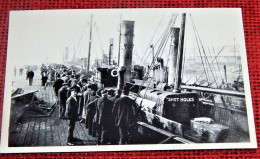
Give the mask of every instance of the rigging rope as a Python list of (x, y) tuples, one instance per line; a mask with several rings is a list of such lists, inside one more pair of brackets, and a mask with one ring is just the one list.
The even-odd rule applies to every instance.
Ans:
[(100, 44), (102, 53), (104, 53), (104, 48), (101, 41), (99, 34), (98, 28), (96, 22), (95, 20), (94, 25), (96, 29), (97, 34), (99, 43)]
[[(163, 37), (163, 39), (159, 46), (157, 51), (153, 59), (157, 58), (160, 52), (161, 48), (165, 42), (165, 40), (168, 34), (170, 28), (175, 22), (177, 18), (178, 14), (173, 14), (166, 29), (164, 33), (166, 34)], [(144, 83), (146, 78), (149, 76), (151, 70), (154, 66), (154, 60), (152, 60), (151, 64), (146, 74), (144, 79), (141, 84), (141, 86), (143, 86)], [(141, 87), (140, 87), (138, 91), (138, 95), (140, 92), (142, 87)], [(146, 95), (148, 88), (147, 86), (145, 93)], [(151, 79), (148, 84), (149, 86), (151, 81)]]
[[(204, 61), (203, 61), (200, 49), (197, 38), (195, 31), (194, 25), (193, 24), (193, 28), (196, 41), (199, 53), (200, 53), (200, 56), (204, 70), (204, 72), (206, 76), (207, 81), (209, 84), (209, 80), (208, 77), (204, 63)], [(196, 80), (195, 83), (197, 82)], [(191, 14), (190, 15), (191, 17)], [(203, 74), (203, 73), (202, 72), (202, 74)], [(197, 78), (197, 80), (198, 80), (198, 79)]]
[[(215, 71), (215, 75), (217, 75), (217, 73), (214, 63), (211, 63), (214, 71)], [(210, 48), (209, 50), (209, 46), (208, 48), (209, 55), (212, 59)], [(217, 78), (216, 78), (217, 80), (219, 79)], [(221, 77), (221, 74), (220, 75)]]
[[(219, 72), (218, 72), (220, 76), (221, 80), (223, 79), (222, 76), (219, 66), (216, 60), (216, 64), (218, 68), (217, 69), (215, 68), (215, 64), (214, 63), (212, 63), (213, 64), (213, 67), (217, 75), (217, 69), (218, 69)], [(211, 61), (213, 56), (213, 57), (215, 53), (213, 52), (213, 55), (212, 56), (210, 55), (211, 56)], [(211, 51), (210, 51), (210, 48), (208, 48), (209, 49), (209, 54)], [(214, 51), (214, 50), (213, 50)]]
[(165, 49), (166, 46), (169, 38), (170, 36), (170, 31), (167, 36), (166, 41), (163, 46), (161, 53), (159, 57), (161, 58)]
[[(223, 77), (219, 66), (218, 60), (216, 58), (216, 63), (218, 67), (218, 69), (220, 73), (221, 78), (223, 81)], [(216, 53), (214, 47), (212, 45), (212, 49), (214, 54), (214, 57)]]
[[(87, 18), (86, 23), (82, 32), (79, 40), (77, 46), (75, 50), (76, 51), (75, 55), (76, 57), (79, 47), (79, 46), (83, 38), (85, 32), (88, 25), (88, 20)], [(81, 49), (80, 48), (80, 50), (81, 50)]]
[[(225, 46), (223, 46), (221, 50), (219, 52), (211, 62), (212, 64), (214, 62), (223, 50)], [(202, 78), (203, 73), (201, 73), (201, 74), (195, 83), (200, 79), (201, 76)]]
[(144, 54), (141, 59), (141, 64), (143, 62), (143, 58), (144, 58), (152, 42), (156, 33), (157, 32), (159, 27), (161, 24), (163, 17), (163, 15), (161, 19), (162, 20), (160, 20), (154, 33), (149, 43), (147, 48), (146, 49)]
[(197, 34), (196, 34), (200, 42), (202, 49), (203, 52), (205, 56), (205, 60), (207, 63), (205, 64), (208, 64), (211, 72), (214, 80), (217, 86), (217, 82), (212, 70), (209, 62), (206, 54), (205, 51), (204, 47), (200, 38), (197, 30), (192, 17), (190, 13), (191, 20), (194, 27), (195, 31)]

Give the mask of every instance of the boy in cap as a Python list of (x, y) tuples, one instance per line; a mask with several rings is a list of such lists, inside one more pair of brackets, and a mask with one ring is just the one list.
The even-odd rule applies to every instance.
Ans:
[(77, 95), (80, 90), (79, 89), (77, 86), (74, 86), (70, 88), (71, 95), (70, 96), (67, 100), (66, 103), (66, 113), (65, 113), (69, 121), (68, 135), (67, 142), (68, 145), (74, 145), (73, 141), (75, 141), (75, 138), (73, 138), (73, 132), (75, 127), (75, 123), (79, 118), (78, 109), (79, 111), (79, 104), (80, 100), (78, 96)]

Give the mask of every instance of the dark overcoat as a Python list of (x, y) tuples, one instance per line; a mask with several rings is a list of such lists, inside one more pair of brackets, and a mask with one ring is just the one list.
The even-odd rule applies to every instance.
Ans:
[(117, 95), (108, 99), (112, 100), (111, 101), (115, 103), (116, 100), (120, 98), (120, 95)]
[(86, 128), (87, 128), (91, 125), (92, 125), (94, 117), (96, 113), (96, 105), (95, 101), (98, 97), (99, 99), (99, 96), (91, 96), (88, 101), (88, 105), (86, 107)]
[(116, 100), (112, 111), (115, 118), (115, 125), (121, 127), (130, 127), (136, 124), (137, 119), (137, 115), (136, 110), (137, 112), (137, 107), (135, 101), (130, 98), (126, 96), (124, 96)]
[(28, 79), (29, 78), (33, 78), (34, 76), (34, 72), (33, 71), (29, 71), (27, 74)]
[(113, 102), (106, 97), (102, 97), (95, 100), (96, 106), (96, 115), (97, 123), (101, 125), (102, 126), (109, 126), (107, 125), (111, 124), (112, 115), (113, 103)]
[(60, 104), (66, 104), (67, 99), (68, 97), (67, 98), (68, 89), (64, 88), (66, 87), (61, 87), (58, 92), (58, 99)]
[(85, 109), (88, 103), (89, 98), (93, 95), (94, 91), (92, 90), (86, 90), (86, 92), (85, 90), (83, 94)]
[(77, 99), (76, 101), (75, 98), (74, 98), (70, 96), (67, 100), (66, 103), (66, 110), (65, 114), (69, 120), (78, 120), (79, 116), (79, 104), (80, 100), (77, 96), (76, 100)]

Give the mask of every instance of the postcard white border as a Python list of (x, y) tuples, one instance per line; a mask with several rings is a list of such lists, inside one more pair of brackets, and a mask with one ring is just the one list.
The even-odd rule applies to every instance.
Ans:
[[(8, 45), (7, 54), (7, 62), (6, 69), (5, 86), (4, 97), (2, 125), (2, 129), (0, 151), (2, 153), (18, 153), (41, 152), (85, 152), (108, 151), (131, 151), (154, 150), (183, 150), (206, 149), (240, 149), (257, 148), (257, 144), (255, 131), (255, 127), (251, 94), (249, 79), (247, 58), (246, 54), (245, 41), (241, 47), (242, 52), (245, 52), (241, 56), (242, 67), (243, 71), (243, 76), (245, 88), (247, 110), (248, 124), (249, 128), (250, 142), (246, 143), (214, 143), (192, 144), (160, 144), (130, 145), (110, 145), (72, 146), (65, 146), (27, 147), (8, 147), (10, 113), (11, 99), (12, 80), (13, 68), (10, 67), (12, 62), (8, 53), (10, 49)], [(237, 13), (241, 15), (241, 26), (240, 26), (241, 33), (239, 38), (244, 39), (244, 35), (241, 8), (207, 8), (203, 9), (195, 8), (168, 8), (166, 9), (160, 9), (163, 11), (174, 11), (175, 13), (190, 12), (190, 13), (210, 10), (211, 11), (219, 11), (228, 10)], [(24, 12), (22, 11), (11, 11), (10, 14), (9, 26), (9, 30), (12, 30), (12, 16), (14, 12)], [(51, 11), (61, 12), (74, 11), (72, 10), (53, 10)], [(99, 9), (87, 9), (93, 12), (101, 11)], [(133, 9), (115, 9), (116, 10), (128, 11)], [(23, 11), (26, 12), (40, 12), (44, 13), (45, 11), (38, 11)], [(150, 10), (150, 8), (144, 9), (135, 9), (133, 10)], [(8, 36), (10, 40), (11, 33), (9, 31)], [(156, 10), (160, 10), (158, 9), (151, 8), (151, 9)], [(76, 11), (84, 11), (82, 10), (73, 10)]]

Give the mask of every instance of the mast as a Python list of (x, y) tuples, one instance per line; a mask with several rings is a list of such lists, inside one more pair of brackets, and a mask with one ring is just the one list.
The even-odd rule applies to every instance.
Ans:
[[(156, 62), (155, 61), (154, 56), (155, 58), (154, 53), (154, 46), (152, 45), (150, 45), (150, 47), (152, 50), (152, 63)], [(152, 77), (154, 80), (155, 78), (155, 70), (153, 68)]]
[(118, 50), (119, 48), (118, 53), (118, 61), (117, 65), (119, 66), (120, 56), (120, 52), (121, 38), (121, 31), (122, 19), (122, 15), (121, 13), (120, 20), (119, 33), (119, 46)]
[(179, 93), (180, 93), (181, 78), (183, 77), (181, 77), (182, 71), (183, 55), (184, 38), (185, 30), (186, 14), (187, 13), (183, 13), (182, 16), (181, 28), (180, 33), (180, 37), (178, 47), (178, 56), (177, 60), (176, 77), (174, 89), (174, 92)]
[(92, 38), (92, 22), (93, 16), (91, 13), (91, 19), (90, 28), (90, 32), (89, 45), (88, 58), (87, 68), (87, 72), (89, 73), (90, 61), (90, 54), (91, 50)]

